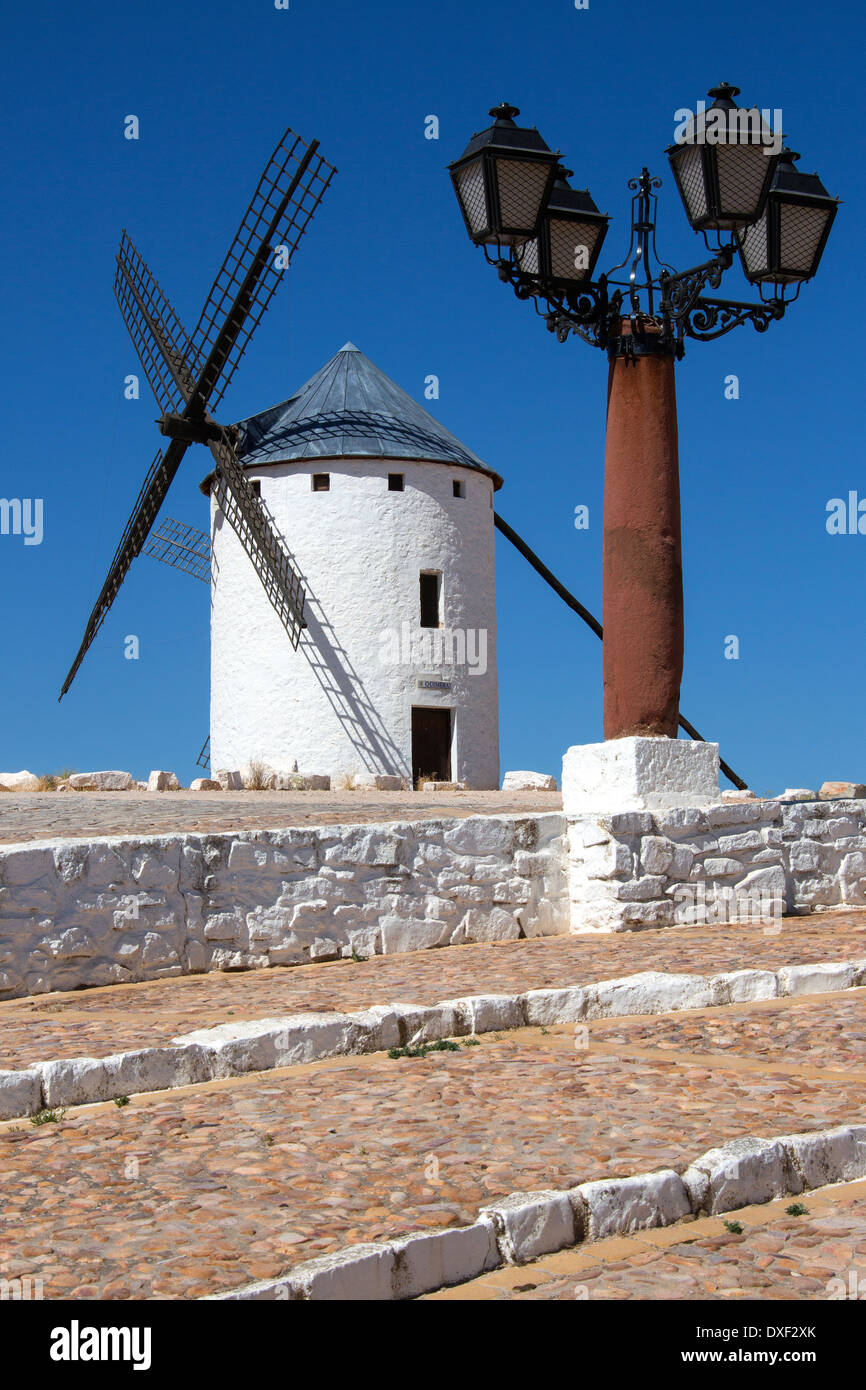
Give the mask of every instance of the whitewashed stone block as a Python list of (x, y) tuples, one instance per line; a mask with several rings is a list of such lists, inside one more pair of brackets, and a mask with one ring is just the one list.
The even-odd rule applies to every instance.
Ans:
[(95, 790), (108, 791), (112, 790), (125, 791), (133, 789), (134, 780), (129, 772), (113, 770), (71, 774), (68, 780), (70, 788), (74, 790)]
[(657, 827), (659, 835), (674, 837), (700, 833), (707, 828), (706, 814), (699, 809), (692, 807), (675, 807), (656, 811), (652, 819)]
[(505, 773), (502, 784), (502, 792), (517, 792), (530, 790), (541, 791), (557, 791), (556, 779), (551, 775), (530, 771), (510, 771)]
[(154, 792), (175, 791), (180, 789), (180, 781), (173, 772), (164, 770), (152, 770), (148, 776), (147, 791)]
[(112, 1098), (108, 1072), (104, 1060), (93, 1058), (81, 1057), (70, 1059), (62, 1059), (41, 1064), (40, 1068), (45, 1105), (50, 1108), (91, 1103)]
[(172, 1040), (177, 1045), (197, 1044), (213, 1055), (213, 1076), (222, 1077), (315, 1061), (319, 1058), (352, 1051), (353, 1034), (358, 1029), (349, 1016), (341, 1014), (298, 1013), (288, 1016), (223, 1024), (211, 1029), (196, 1030)]
[(403, 1045), (416, 1045), (465, 1034), (469, 1029), (461, 1013), (452, 1004), (439, 1004), (432, 1006), (421, 1006), (410, 1003), (395, 1002), (391, 1005), (398, 1018)]
[(776, 972), (752, 969), (743, 969), (738, 971), (721, 973), (710, 978), (709, 984), (712, 995), (712, 1003), (720, 1005), (774, 998), (778, 996), (778, 981)]
[(453, 927), (449, 922), (430, 920), (421, 917), (409, 918), (393, 915), (382, 917), (381, 926), (382, 952), (386, 954), (402, 953), (445, 945), (450, 939)]
[(706, 859), (700, 867), (693, 869), (693, 878), (696, 873), (712, 878), (735, 876), (741, 874), (743, 866), (739, 861), (728, 858), (711, 858)]
[(447, 829), (443, 837), (445, 846), (463, 855), (497, 855), (510, 854), (514, 848), (515, 828), (514, 823), (509, 819), (480, 816), (473, 816), (459, 821), (451, 829)]
[(594, 812), (617, 812), (672, 807), (700, 807), (718, 800), (718, 745), (674, 739), (630, 737), (569, 748), (563, 758), (563, 810), (568, 818)]
[(708, 807), (705, 813), (706, 824), (709, 828), (756, 823), (777, 818), (781, 812), (781, 808), (773, 807), (771, 811), (765, 802), (748, 802), (740, 805), (718, 804)]
[(857, 972), (856, 964), (849, 962), (824, 962), (783, 968), (778, 973), (780, 995), (803, 995), (849, 989), (853, 986)]
[(712, 992), (709, 981), (705, 977), (661, 972), (644, 972), (614, 980), (600, 982), (587, 988), (587, 1018), (612, 1017), (631, 1014), (639, 1015), (706, 1007), (712, 1005)]
[(463, 1024), (461, 1031), (472, 1034), (524, 1027), (525, 1019), (521, 997), (506, 995), (476, 995), (442, 1001), (441, 1007), (447, 1009), (452, 1008)]
[(0, 788), (12, 792), (31, 792), (39, 790), (40, 782), (39, 777), (26, 770), (22, 770), (16, 773), (6, 772), (0, 773)]
[(291, 1282), (302, 1298), (311, 1301), (391, 1301), (395, 1259), (392, 1245), (367, 1243), (309, 1261), (291, 1270)]
[(455, 945), (462, 942), (478, 942), (519, 939), (521, 932), (520, 924), (514, 913), (507, 911), (503, 908), (493, 906), (488, 910), (477, 908), (468, 909), (462, 918), (454, 936)]
[(571, 987), (541, 989), (528, 991), (522, 995), (526, 1020), (528, 1026), (535, 1026), (582, 1021), (586, 1016), (588, 1001), (588, 989), (572, 985)]
[(215, 772), (214, 776), (218, 782), (222, 790), (239, 791), (244, 790), (244, 784), (242, 775), (240, 770), (230, 770), (220, 769)]
[(705, 1210), (711, 1215), (748, 1205), (766, 1202), (790, 1192), (796, 1194), (802, 1191), (802, 1181), (796, 1173), (783, 1145), (779, 1141), (749, 1137), (733, 1141), (708, 1151), (687, 1168), (682, 1177), (694, 1211)]
[(669, 1225), (683, 1218), (691, 1209), (690, 1198), (682, 1180), (674, 1170), (668, 1169), (617, 1179), (595, 1181), (582, 1184), (569, 1191), (578, 1221), (582, 1222), (585, 1239), (597, 1240), (637, 1230)]
[(574, 1215), (568, 1193), (548, 1190), (514, 1194), (481, 1209), (480, 1216), (491, 1221), (496, 1232), (500, 1255), (508, 1264), (521, 1264), (538, 1257), (573, 1245), (576, 1239)]
[[(3, 883), (11, 887), (23, 887), (37, 883), (44, 878), (52, 879), (55, 874), (55, 860), (51, 849), (39, 848), (7, 848), (0, 855), (0, 873)], [(10, 907), (8, 901), (4, 906)]]
[(783, 1136), (778, 1140), (787, 1149), (806, 1188), (812, 1189), (834, 1183), (851, 1181), (866, 1176), (866, 1126), (841, 1126), (827, 1131)]
[(499, 1260), (495, 1231), (491, 1222), (480, 1220), (471, 1226), (412, 1234), (391, 1243), (394, 1254), (392, 1283), (393, 1297), (397, 1299), (411, 1298), (474, 1278), (498, 1266)]
[(0, 1071), (0, 1120), (8, 1119), (35, 1114), (42, 1106), (42, 1075), (39, 1068)]
[(400, 1045), (401, 1039), (398, 1015), (394, 1008), (387, 1006), (373, 1006), (367, 1010), (352, 1012), (346, 1015), (354, 1026), (352, 1041), (352, 1051), (364, 1053), (387, 1050)]
[(648, 835), (642, 839), (640, 847), (640, 855), (641, 863), (646, 874), (652, 875), (663, 874), (671, 865), (675, 851), (675, 845), (665, 837)]

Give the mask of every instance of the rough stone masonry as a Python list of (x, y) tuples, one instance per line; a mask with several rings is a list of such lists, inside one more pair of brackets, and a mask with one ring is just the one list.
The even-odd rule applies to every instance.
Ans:
[(557, 813), (204, 834), (33, 842), (0, 851), (0, 997), (216, 970), (244, 969), (536, 935), (673, 926), (694, 921), (772, 920), (782, 915), (866, 902), (866, 801), (840, 800), (783, 804), (761, 801), (567, 819)]

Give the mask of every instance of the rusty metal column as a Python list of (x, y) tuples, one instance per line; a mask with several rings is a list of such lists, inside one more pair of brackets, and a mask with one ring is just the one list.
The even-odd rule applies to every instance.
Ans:
[[(605, 464), (603, 571), (603, 615), (604, 733), (606, 740), (629, 736), (677, 736), (678, 707), (683, 664), (683, 606), (677, 424), (673, 353), (658, 350), (656, 325), (641, 321), (634, 337), (635, 356), (622, 351), (610, 361)], [(633, 331), (630, 319), (621, 324), (620, 350)]]

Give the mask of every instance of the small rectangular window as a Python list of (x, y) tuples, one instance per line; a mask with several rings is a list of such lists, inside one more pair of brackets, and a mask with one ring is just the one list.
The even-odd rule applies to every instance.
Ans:
[(453, 493), (454, 497), (465, 498), (465, 485), (461, 480), (453, 479)]
[(253, 492), (257, 497), (261, 497), (261, 480), (251, 480), (250, 484)]
[(388, 473), (388, 491), (404, 491), (404, 475), (399, 473)]
[(330, 491), (330, 475), (327, 473), (312, 474), (312, 490), (318, 492)]
[(438, 573), (420, 572), (420, 626), (427, 628), (438, 628), (440, 624), (440, 591), (441, 577)]

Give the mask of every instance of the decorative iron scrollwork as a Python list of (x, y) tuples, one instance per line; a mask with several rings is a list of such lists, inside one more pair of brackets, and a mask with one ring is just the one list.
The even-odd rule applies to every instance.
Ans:
[[(753, 304), (702, 297), (704, 289), (717, 290), (734, 259), (734, 243), (719, 245), (710, 260), (679, 273), (660, 259), (655, 244), (657, 198), (653, 190), (662, 184), (644, 168), (639, 177), (629, 180), (628, 188), (633, 191), (631, 240), (625, 259), (596, 281), (564, 289), (522, 269), (515, 250), (498, 247), (494, 256), (484, 247), (485, 258), (496, 268), (501, 281), (510, 284), (519, 300), (532, 300), (538, 313), (559, 342), (565, 342), (572, 334), (615, 355), (637, 350), (620, 328), (624, 305), (630, 305), (632, 318), (646, 315), (659, 326), (650, 350), (684, 356), (684, 337), (707, 341), (721, 336), (743, 323), (751, 322), (756, 331), (763, 332), (786, 311), (783, 297)], [(631, 263), (625, 279), (614, 279), (614, 275)], [(651, 255), (657, 263), (656, 274), (651, 273)], [(641, 295), (646, 297), (646, 307), (641, 307)]]
[(783, 317), (786, 306), (782, 300), (774, 299), (765, 303), (753, 304), (722, 300), (699, 299), (682, 323), (683, 335), (702, 341), (709, 341), (722, 336), (741, 324), (751, 322), (757, 332), (765, 332), (771, 323)]

